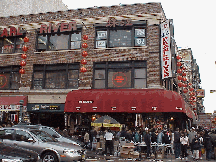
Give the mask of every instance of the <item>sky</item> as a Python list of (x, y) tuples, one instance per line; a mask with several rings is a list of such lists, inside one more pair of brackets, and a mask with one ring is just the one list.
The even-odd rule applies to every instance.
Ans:
[(167, 19), (173, 19), (174, 27), (174, 36), (177, 46), (183, 48), (191, 48), (194, 58), (199, 66), (201, 81), (201, 88), (205, 90), (204, 106), (206, 113), (212, 113), (216, 110), (216, 106), (214, 102), (216, 99), (216, 93), (210, 93), (210, 90), (216, 90), (216, 83), (215, 85), (216, 77), (215, 73), (216, 71), (216, 67), (215, 63), (216, 59), (216, 53), (214, 49), (215, 44), (216, 32), (215, 28), (216, 24), (215, 18), (214, 16), (216, 12), (215, 8), (215, 4), (213, 0), (198, 1), (190, 0), (183, 0), (179, 1), (173, 0), (149, 1), (143, 0), (118, 0), (98, 1), (94, 1), (84, 0), (75, 2), (71, 0), (62, 0), (68, 7), (68, 9), (72, 9), (85, 8), (97, 6), (108, 6), (124, 4), (144, 3), (155, 2), (159, 2), (161, 3)]

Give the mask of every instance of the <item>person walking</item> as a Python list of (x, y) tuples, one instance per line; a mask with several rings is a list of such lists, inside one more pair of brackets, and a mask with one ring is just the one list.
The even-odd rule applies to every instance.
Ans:
[(160, 144), (164, 143), (164, 135), (161, 129), (158, 130), (157, 143)]
[(179, 128), (176, 128), (176, 131), (174, 133), (174, 143), (175, 157), (177, 159), (181, 159), (180, 156), (181, 145), (180, 141), (180, 137), (181, 135), (179, 131)]
[(147, 158), (150, 159), (150, 146), (151, 142), (150, 137), (149, 130), (146, 126), (145, 130), (144, 141), (147, 146)]
[(197, 136), (197, 132), (196, 132), (194, 127), (192, 127), (192, 129), (189, 133), (189, 137), (188, 135), (189, 139), (189, 143), (191, 150), (192, 158), (193, 156), (193, 148), (192, 141), (195, 137), (196, 134)]
[(213, 140), (211, 136), (210, 137), (207, 130), (205, 131), (204, 140), (204, 147), (206, 151), (206, 160), (210, 161), (209, 160), (211, 159), (213, 147)]
[(181, 135), (180, 139), (181, 145), (182, 156), (182, 160), (184, 160), (184, 157), (187, 161), (187, 147), (189, 143), (188, 141), (188, 137), (187, 137), (185, 132), (184, 131)]
[(109, 150), (110, 155), (113, 155), (113, 142), (114, 136), (110, 129), (107, 129), (109, 130), (105, 133), (104, 137), (106, 141), (105, 144), (105, 157), (107, 153), (107, 147)]
[(192, 141), (193, 153), (194, 153), (193, 158), (194, 160), (198, 161), (199, 157), (200, 142), (200, 140), (196, 134), (195, 137)]

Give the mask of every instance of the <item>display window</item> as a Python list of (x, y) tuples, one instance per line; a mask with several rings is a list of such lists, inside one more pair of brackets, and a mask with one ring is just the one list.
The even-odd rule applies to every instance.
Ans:
[(146, 88), (147, 81), (146, 83), (147, 77), (146, 68), (147, 66), (146, 61), (126, 61), (124, 62), (108, 62), (94, 63), (94, 88), (97, 89), (106, 89), (111, 88), (109, 89), (116, 88), (138, 88), (136, 89)]
[(16, 53), (20, 53), (24, 52), (22, 50), (22, 48), (24, 44), (23, 38), (25, 37), (22, 36), (18, 37), (18, 36), (14, 37), (10, 37), (4, 38), (6, 37), (0, 38), (0, 53), (5, 54)]

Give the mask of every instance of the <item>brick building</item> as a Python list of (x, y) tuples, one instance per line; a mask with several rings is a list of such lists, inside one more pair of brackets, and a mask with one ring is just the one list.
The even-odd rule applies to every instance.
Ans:
[[(167, 20), (162, 7), (160, 3), (146, 3), (144, 4), (122, 5), (118, 6), (102, 7), (53, 12), (5, 17), (0, 17), (0, 63), (1, 69), (0, 73), (1, 79), (0, 92), (2, 97), (14, 97), (12, 98), (4, 99), (5, 103), (1, 102), (1, 105), (9, 105), (11, 110), (14, 105), (19, 105), (19, 100), (28, 98), (24, 104), (30, 117), (32, 123), (39, 123), (62, 128), (66, 126), (73, 128), (84, 123), (91, 124), (92, 118), (107, 114), (113, 117), (118, 121), (123, 124), (131, 126), (166, 127), (184, 127), (188, 125), (187, 119), (192, 118), (191, 111), (186, 105), (181, 96), (177, 93), (178, 89), (175, 82), (176, 72), (176, 56), (177, 52), (175, 42), (173, 37), (174, 33), (172, 20)], [(27, 55), (25, 68), (25, 74), (19, 74), (22, 50), (23, 45), (28, 46)], [(14, 115), (18, 115), (19, 107), (15, 111), (11, 111), (13, 115), (5, 115), (9, 119), (14, 119)], [(3, 119), (4, 114), (8, 114), (8, 106), (3, 106), (1, 116)], [(121, 98), (127, 98), (126, 94), (130, 94), (128, 100), (131, 103), (127, 103)], [(23, 41), (25, 36), (29, 38), (29, 42), (25, 43)], [(111, 97), (117, 93), (118, 101)], [(82, 67), (86, 68), (87, 72), (81, 72)], [(179, 119), (183, 118), (186, 122), (182, 124)], [(83, 55), (83, 50), (89, 54), (85, 57)], [(110, 101), (109, 109), (106, 105), (106, 101)], [(89, 36), (87, 40), (83, 39), (85, 35)], [(123, 106), (129, 104), (129, 109)], [(101, 109), (99, 104), (104, 102)], [(83, 43), (87, 43), (87, 49)], [(12, 100), (16, 100), (16, 102), (10, 103)], [(96, 97), (91, 100), (90, 96)], [(104, 99), (99, 97), (104, 95)], [(165, 51), (169, 52), (168, 56)], [(118, 117), (122, 114), (122, 118)], [(115, 101), (118, 106), (115, 106)]]

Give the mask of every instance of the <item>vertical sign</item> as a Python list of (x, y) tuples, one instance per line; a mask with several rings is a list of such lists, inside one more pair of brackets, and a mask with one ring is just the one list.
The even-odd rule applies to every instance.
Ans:
[(161, 58), (162, 74), (162, 79), (163, 79), (167, 78), (172, 77), (171, 64), (171, 58), (170, 41), (170, 33), (169, 24), (169, 20), (167, 20), (161, 24)]

